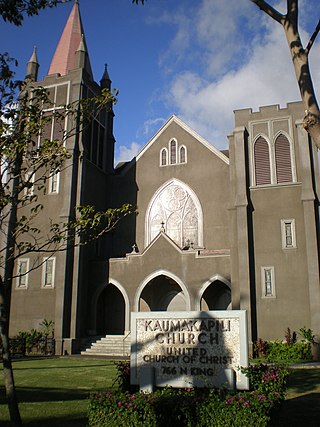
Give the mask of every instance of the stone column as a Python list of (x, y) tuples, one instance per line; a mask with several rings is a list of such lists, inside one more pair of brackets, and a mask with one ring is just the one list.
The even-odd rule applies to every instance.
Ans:
[(320, 335), (320, 293), (319, 270), (318, 235), (317, 237), (316, 215), (319, 215), (315, 210), (315, 193), (314, 182), (312, 174), (312, 158), (310, 158), (310, 153), (308, 135), (302, 126), (302, 121), (296, 121), (300, 162), (301, 184), (302, 182), (301, 198), (303, 210), (305, 230), (306, 248), (307, 275), (306, 280), (308, 284), (310, 308), (310, 321), (311, 327), (316, 334)]

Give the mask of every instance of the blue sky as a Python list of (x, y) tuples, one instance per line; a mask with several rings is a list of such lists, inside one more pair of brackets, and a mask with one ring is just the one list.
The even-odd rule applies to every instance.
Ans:
[[(255, 110), (260, 106), (270, 104), (285, 106), (286, 102), (299, 100), (299, 94), (282, 27), (265, 15), (248, 0), (147, 0), (145, 6), (132, 5), (130, 0), (80, 0), (80, 9), (86, 36), (89, 53), (95, 79), (99, 82), (106, 62), (114, 86), (119, 90), (119, 99), (115, 109), (116, 160), (128, 160), (142, 148), (171, 114), (176, 114), (209, 142), (221, 149), (227, 148), (227, 135), (233, 130), (233, 109), (251, 108)], [(36, 45), (40, 64), (39, 78), (47, 73), (50, 62), (73, 3), (71, 2), (41, 12), (39, 16), (26, 19), (22, 27), (0, 22), (0, 51), (7, 51), (18, 60), (17, 78), (23, 78), (26, 63)], [(306, 43), (320, 16), (320, 0), (300, 0), (300, 20), (302, 36)], [(310, 60), (316, 88), (320, 88), (320, 36), (311, 53)], [(284, 12), (287, 0), (269, 2)]]

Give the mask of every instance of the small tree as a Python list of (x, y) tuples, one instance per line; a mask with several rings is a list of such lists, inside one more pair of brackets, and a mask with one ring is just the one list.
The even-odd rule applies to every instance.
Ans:
[[(46, 226), (41, 228), (37, 221), (42, 211), (44, 201), (40, 199), (45, 192), (47, 181), (73, 164), (73, 150), (69, 150), (66, 143), (70, 137), (84, 129), (101, 110), (110, 108), (115, 99), (115, 94), (103, 88), (101, 95), (93, 99), (86, 99), (70, 105), (65, 105), (51, 114), (43, 113), (44, 107), (49, 108), (51, 102), (45, 89), (34, 86), (30, 81), (21, 83), (14, 81), (14, 75), (10, 68), (12, 61), (7, 54), (0, 55), (0, 133), (0, 240), (5, 243), (0, 249), (0, 335), (3, 351), (4, 381), (11, 419), (14, 425), (20, 425), (21, 421), (16, 401), (8, 337), (10, 313), (10, 300), (13, 280), (23, 276), (42, 265), (41, 255), (45, 254), (49, 257), (55, 253), (86, 244), (113, 229), (121, 218), (133, 212), (134, 208), (128, 204), (104, 211), (96, 211), (93, 206), (80, 206), (76, 207), (71, 219), (65, 222), (53, 222), (48, 217)], [(70, 130), (60, 132), (61, 139), (53, 141), (49, 138), (42, 137), (39, 145), (40, 134), (45, 134), (46, 125), (51, 122), (53, 114), (56, 123), (62, 122), (67, 114), (72, 125)], [(28, 254), (33, 254), (33, 263), (26, 269), (20, 269), (15, 274), (15, 260)], [(18, 99), (14, 96), (19, 89)]]
[(271, 6), (264, 0), (249, 0), (254, 3), (264, 12), (276, 21), (282, 25), (285, 33), (289, 48), (302, 100), (305, 107), (305, 116), (303, 122), (304, 127), (311, 137), (318, 148), (320, 149), (320, 113), (319, 108), (314, 90), (312, 79), (309, 66), (309, 54), (316, 38), (320, 30), (320, 20), (318, 23), (306, 47), (303, 47), (299, 32), (298, 19), (298, 0), (287, 0), (287, 14), (282, 14)]

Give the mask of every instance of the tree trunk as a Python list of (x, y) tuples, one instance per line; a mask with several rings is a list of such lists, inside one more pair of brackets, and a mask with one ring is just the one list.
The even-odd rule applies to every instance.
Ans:
[(7, 301), (4, 290), (4, 285), (1, 279), (0, 286), (0, 336), (3, 348), (3, 367), (4, 383), (10, 418), (12, 426), (21, 426), (22, 423), (18, 406), (16, 396), (13, 374), (10, 351), (8, 333), (9, 327), (9, 323), (7, 305)]
[(11, 360), (9, 340), (9, 331), (10, 309), (12, 286), (12, 279), (14, 272), (15, 239), (15, 235), (17, 220), (17, 210), (19, 197), (21, 169), (23, 158), (23, 152), (17, 147), (14, 163), (13, 176), (13, 195), (10, 208), (9, 218), (7, 232), (6, 250), (5, 259), (4, 278), (0, 277), (0, 336), (3, 347), (3, 368), (5, 389), (11, 423), (14, 427), (23, 425), (21, 419), (16, 396), (14, 380)]
[(298, 30), (292, 23), (286, 22), (283, 26), (284, 28), (291, 55), (298, 84), (301, 95), (301, 97), (305, 107), (305, 116), (303, 121), (303, 125), (307, 132), (309, 133), (317, 147), (320, 149), (320, 113), (311, 77), (308, 59), (308, 56), (302, 45)]

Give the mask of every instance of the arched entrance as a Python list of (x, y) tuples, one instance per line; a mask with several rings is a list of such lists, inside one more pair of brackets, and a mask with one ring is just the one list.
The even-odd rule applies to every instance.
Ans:
[(173, 279), (163, 274), (153, 277), (144, 288), (140, 296), (139, 303), (139, 312), (156, 311), (184, 311), (187, 309), (185, 296), (179, 284)]
[(120, 335), (124, 335), (125, 325), (125, 302), (122, 294), (118, 288), (112, 284), (108, 284), (105, 288), (101, 293), (99, 297), (97, 302), (96, 319), (96, 333), (99, 335), (115, 334)]
[(216, 280), (209, 284), (206, 288), (202, 295), (200, 302), (200, 311), (215, 310), (226, 310), (230, 308), (231, 304), (231, 290), (226, 284), (219, 280)]

